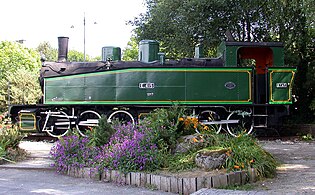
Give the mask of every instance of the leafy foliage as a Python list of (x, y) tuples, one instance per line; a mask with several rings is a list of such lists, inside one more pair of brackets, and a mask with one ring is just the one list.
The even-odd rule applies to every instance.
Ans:
[[(13, 101), (10, 103), (23, 103), (23, 99), (30, 103), (36, 102), (38, 95), (35, 97), (36, 93), (40, 95), (39, 91), (39, 85), (35, 84), (38, 82), (35, 77), (38, 73), (39, 68), (41, 64), (39, 54), (35, 51), (31, 49), (25, 48), (21, 43), (4, 41), (0, 43), (0, 95), (1, 107), (0, 109), (4, 109), (7, 105), (8, 93), (8, 84), (10, 85), (10, 89), (13, 93), (12, 92), (10, 99)], [(23, 94), (17, 94), (21, 92)], [(25, 86), (21, 84), (27, 85)], [(23, 96), (24, 98), (20, 97)]]
[(90, 142), (93, 146), (100, 147), (106, 144), (108, 144), (109, 141), (112, 136), (116, 131), (107, 121), (107, 117), (105, 116), (101, 116), (103, 117), (99, 120), (99, 124), (97, 127), (93, 128), (90, 134), (88, 135), (90, 139)]
[[(83, 62), (84, 60), (84, 53), (74, 50), (69, 50), (68, 55), (68, 61), (73, 62)], [(86, 55), (86, 61), (90, 61), (89, 58), (90, 57)]]
[(0, 161), (5, 159), (6, 151), (5, 150), (1, 145), (0, 147)]
[[(198, 139), (195, 137), (192, 142), (201, 142), (202, 148), (196, 147), (186, 152), (179, 153), (175, 153), (171, 149), (176, 147), (178, 135), (177, 125), (179, 116), (183, 116), (187, 110), (182, 107), (175, 106), (168, 109), (157, 109), (146, 117), (138, 126), (134, 126), (130, 123), (122, 125), (118, 124), (114, 128), (116, 132), (110, 137), (109, 142), (98, 147), (92, 147), (90, 144), (94, 137), (79, 137), (76, 135), (66, 137), (57, 142), (56, 146), (52, 148), (51, 152), (57, 171), (62, 172), (66, 171), (69, 166), (74, 167), (93, 166), (97, 168), (101, 171), (108, 169), (119, 170), (123, 172), (140, 171), (155, 171), (162, 168), (171, 171), (175, 171), (190, 170), (196, 167), (195, 162), (195, 157), (198, 151), (202, 150), (227, 149), (227, 153), (228, 158), (224, 167), (229, 171), (252, 168), (256, 168), (260, 177), (270, 177), (274, 175), (277, 163), (274, 158), (257, 144), (257, 140), (250, 136), (246, 135), (242, 135), (235, 137), (207, 132), (207, 134), (199, 134)], [(104, 127), (109, 128), (105, 125), (100, 125)]]
[(41, 57), (44, 57), (46, 61), (51, 61), (49, 62), (56, 61), (57, 61), (58, 56), (58, 52), (57, 49), (53, 48), (50, 44), (49, 42), (43, 42), (41, 43), (40, 43), (36, 49), (37, 49), (37, 50), (41, 55)]
[(168, 56), (181, 57), (193, 56), (193, 48), (196, 43), (196, 38), (194, 35), (199, 34), (206, 37), (205, 44), (207, 53), (212, 53), (211, 50), (217, 46), (220, 41), (225, 39), (226, 35), (230, 40), (245, 41), (260, 41), (268, 39), (268, 25), (265, 21), (266, 18), (263, 11), (268, 10), (267, 3), (262, 3), (256, 0), (248, 2), (243, 0), (237, 1), (227, 0), (223, 1), (193, 0), (182, 1), (176, 0), (147, 0), (147, 4), (148, 10), (146, 14), (134, 20), (131, 24), (137, 26), (137, 35), (142, 39), (155, 39), (161, 41), (163, 47)]
[(125, 61), (134, 61), (138, 59), (138, 42), (135, 36), (133, 36), (129, 39), (131, 40), (127, 43), (127, 47), (123, 50), (123, 55), (122, 59)]
[(228, 158), (226, 164), (226, 168), (231, 171), (232, 170), (246, 170), (249, 168), (254, 168), (258, 171), (258, 176), (263, 177), (273, 177), (276, 172), (276, 168), (278, 164), (271, 154), (264, 150), (261, 146), (257, 144), (257, 140), (250, 135), (244, 134), (237, 137), (233, 137), (224, 135), (220, 135), (220, 141), (218, 142), (219, 146), (231, 149), (227, 152)]
[(151, 132), (152, 136), (154, 140), (153, 142), (158, 144), (158, 148), (161, 149), (168, 150), (172, 150), (176, 144), (176, 139), (180, 136), (180, 132), (178, 132), (178, 127), (180, 123), (178, 119), (184, 115), (186, 109), (183, 107), (177, 106), (173, 106), (168, 109), (161, 109), (159, 108), (150, 113), (145, 117), (141, 123), (142, 124), (152, 129)]
[(13, 73), (17, 70), (23, 67), (28, 70), (33, 71), (38, 71), (39, 68), (41, 64), (40, 62), (40, 58), (39, 53), (31, 49), (26, 48), (21, 44), (16, 42), (12, 42), (4, 41), (0, 43), (0, 79), (2, 79)]
[(16, 161), (22, 159), (26, 156), (26, 152), (18, 147), (18, 146), (20, 142), (24, 137), (24, 135), (15, 128), (4, 126), (1, 123), (0, 128), (0, 164), (4, 162), (5, 161), (11, 162)]
[(169, 171), (174, 172), (189, 170), (196, 168), (195, 161), (196, 152), (191, 152), (183, 154), (179, 153), (172, 155), (171, 154), (167, 156), (166, 161), (167, 161), (166, 165), (168, 165), (164, 168), (167, 168)]
[(16, 70), (14, 74), (7, 75), (6, 79), (4, 79), (0, 80), (0, 84), (1, 94), (0, 99), (1, 107), (3, 108), (7, 105), (9, 104), (9, 100), (7, 96), (10, 96), (10, 104), (33, 104), (37, 102), (41, 96), (41, 94), (40, 85), (39, 85), (37, 72), (32, 71), (28, 70), (23, 67), (17, 70)]
[(5, 127), (1, 127), (0, 130), (0, 145), (3, 149), (8, 150), (6, 149), (11, 148), (16, 149), (21, 140), (25, 137), (24, 136), (17, 128)]
[[(37, 50), (44, 58), (45, 56), (45, 60), (48, 61), (52, 62), (53, 61), (57, 61), (58, 59), (58, 51), (57, 49), (52, 47), (48, 42), (43, 42), (38, 45)], [(83, 62), (84, 60), (84, 53), (74, 50), (69, 50), (68, 53), (68, 61), (73, 62)], [(96, 61), (101, 59), (100, 55), (94, 58), (88, 55), (86, 55), (86, 61)]]

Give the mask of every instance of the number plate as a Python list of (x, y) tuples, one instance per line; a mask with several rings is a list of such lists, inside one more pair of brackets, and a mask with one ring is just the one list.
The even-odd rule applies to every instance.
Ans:
[(288, 86), (288, 84), (286, 83), (276, 83), (276, 88), (287, 88)]

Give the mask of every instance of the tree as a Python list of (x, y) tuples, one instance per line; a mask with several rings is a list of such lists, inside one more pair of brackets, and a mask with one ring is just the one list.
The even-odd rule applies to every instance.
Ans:
[(127, 47), (123, 50), (123, 55), (122, 59), (125, 61), (134, 61), (138, 59), (138, 41), (135, 35), (134, 35), (129, 39), (131, 40), (127, 43)]
[(269, 39), (268, 25), (265, 21), (264, 11), (268, 8), (267, 3), (256, 0), (251, 1), (243, 0), (236, 1), (232, 0), (223, 0), (219, 1), (215, 0), (152, 0), (147, 0), (147, 6), (148, 10), (146, 14), (142, 15), (129, 23), (137, 27), (136, 31), (137, 35), (141, 39), (155, 39), (161, 41), (161, 47), (165, 49), (166, 56), (170, 55), (176, 57), (184, 57), (193, 56), (194, 48), (196, 42), (196, 38), (195, 34), (202, 35), (206, 38), (204, 43), (206, 53), (213, 53), (212, 50), (217, 47), (220, 42), (227, 39), (226, 33), (231, 34), (230, 39), (237, 41), (263, 41)]
[[(41, 92), (40, 87), (38, 80), (38, 74), (37, 72), (28, 70), (23, 67), (20, 69), (16, 70), (14, 74), (10, 74), (6, 79), (2, 79), (0, 82), (1, 94), (1, 106), (2, 108), (9, 104), (35, 104), (39, 100), (41, 96)], [(7, 100), (8, 95), (10, 96), (10, 100), (9, 97)]]
[(44, 42), (39, 44), (36, 50), (41, 54), (41, 57), (44, 57), (46, 61), (57, 61), (58, 56), (58, 52), (57, 49), (53, 48), (52, 47), (49, 43), (50, 42)]
[(312, 101), (315, 101), (315, 89), (313, 86), (315, 85), (314, 62), (314, 46), (315, 28), (314, 24), (315, 18), (315, 11), (314, 2), (311, 0), (293, 0), (289, 1), (281, 0), (272, 1), (271, 5), (274, 9), (273, 18), (269, 19), (272, 31), (274, 31), (277, 36), (275, 40), (280, 41), (285, 43), (285, 61), (287, 64), (296, 65), (298, 70), (295, 81), (294, 93), (298, 100), (295, 104), (296, 109), (294, 109), (295, 119), (299, 122), (314, 122), (314, 115), (310, 114), (313, 107)]
[[(37, 51), (42, 55), (40, 56), (45, 57), (45, 60), (50, 62), (57, 61), (58, 59), (58, 50), (52, 47), (49, 43), (50, 42), (43, 42), (42, 44), (41, 42), (37, 48)], [(83, 62), (84, 60), (84, 54), (81, 52), (74, 50), (69, 50), (68, 55), (68, 61), (73, 62)], [(98, 56), (94, 58), (88, 55), (86, 55), (86, 61), (97, 61), (102, 59), (100, 58), (102, 57)]]
[(6, 78), (8, 75), (19, 69), (23, 67), (28, 70), (34, 70), (38, 71), (41, 65), (39, 53), (31, 49), (26, 48), (21, 44), (16, 42), (12, 42), (4, 41), (0, 43), (0, 79)]
[[(17, 104), (28, 103), (35, 103), (40, 95), (41, 95), (37, 77), (39, 72), (39, 69), (41, 65), (39, 53), (36, 50), (25, 48), (21, 43), (4, 41), (0, 43), (0, 109), (4, 110), (8, 104), (8, 94), (10, 97), (11, 103)], [(10, 90), (8, 90), (8, 85), (10, 86)], [(10, 93), (7, 92), (10, 91)]]
[[(84, 61), (84, 53), (74, 50), (69, 50), (68, 55), (68, 61), (71, 62), (82, 62)], [(99, 57), (94, 58), (88, 55), (86, 55), (86, 59), (85, 61), (89, 62), (90, 61), (95, 61), (101, 58)]]

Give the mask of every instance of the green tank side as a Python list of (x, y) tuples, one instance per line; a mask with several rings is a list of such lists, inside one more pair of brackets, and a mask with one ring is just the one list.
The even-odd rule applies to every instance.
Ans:
[(130, 68), (132, 69), (116, 70), (102, 72), (60, 77), (48, 78), (45, 79), (45, 104), (166, 104), (170, 105), (176, 102), (184, 104), (252, 104), (251, 79), (251, 69), (241, 68), (243, 69), (211, 68), (152, 68), (146, 69)]
[(292, 104), (292, 88), (296, 70), (295, 68), (270, 68), (269, 71), (269, 89), (270, 93), (269, 102), (271, 104)]

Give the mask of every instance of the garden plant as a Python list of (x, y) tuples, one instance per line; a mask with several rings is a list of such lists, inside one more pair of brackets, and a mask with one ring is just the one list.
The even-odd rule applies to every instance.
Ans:
[(2, 164), (8, 162), (15, 162), (24, 159), (27, 155), (25, 150), (19, 148), (19, 144), (20, 142), (24, 137), (24, 135), (14, 127), (12, 127), (3, 121), (4, 117), (1, 117), (0, 126), (0, 164)]
[[(220, 168), (227, 172), (252, 168), (256, 169), (259, 177), (273, 177), (276, 171), (277, 161), (266, 151), (259, 145), (254, 137), (246, 134), (241, 134), (236, 137), (231, 136), (227, 134), (218, 134), (212, 129), (199, 123), (196, 117), (187, 115), (190, 112), (185, 107), (174, 106), (168, 109), (157, 109), (150, 113), (135, 126), (131, 124), (117, 124), (109, 126), (106, 119), (101, 121), (99, 126), (90, 132), (86, 138), (79, 135), (71, 135), (59, 139), (51, 151), (51, 155), (54, 161), (54, 165), (58, 172), (66, 172), (69, 167), (79, 168), (86, 167), (96, 167), (99, 171), (110, 170), (118, 170), (124, 172), (144, 171), (145, 172), (157, 172), (161, 170), (172, 172), (185, 171), (193, 171), (198, 169), (195, 162), (195, 155), (202, 150), (213, 150), (224, 149), (225, 153), (227, 157), (225, 162)], [(186, 136), (191, 136), (187, 143), (194, 147), (189, 147), (186, 151), (178, 152), (177, 150), (179, 142)]]

